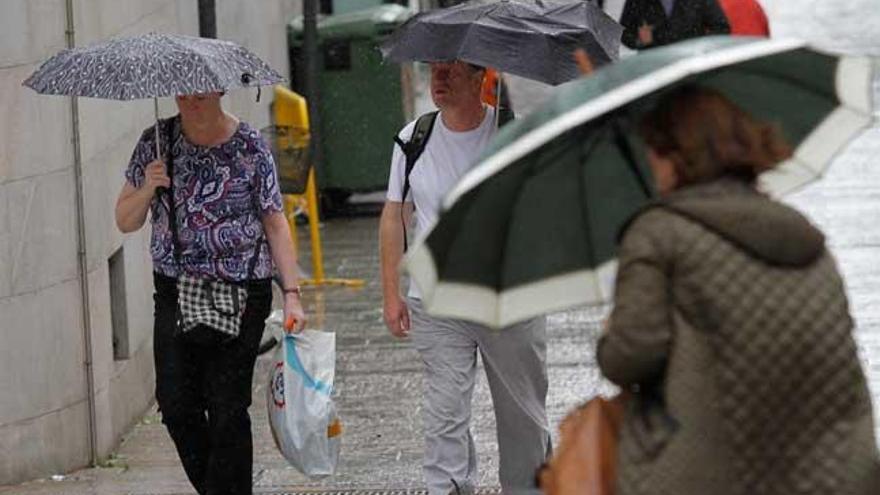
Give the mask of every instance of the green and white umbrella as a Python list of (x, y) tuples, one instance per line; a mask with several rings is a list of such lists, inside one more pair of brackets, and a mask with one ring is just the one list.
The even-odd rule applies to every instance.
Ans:
[(721, 37), (707, 37), (645, 51), (598, 70), (593, 75), (560, 87), (556, 95), (530, 115), (505, 127), (477, 164), (445, 198), (439, 223), (415, 244), (404, 263), (421, 290), (424, 306), (433, 314), (468, 319), (498, 328), (546, 312), (610, 300), (613, 283), (617, 235), (624, 223), (651, 198), (653, 180), (644, 159), (643, 145), (634, 131), (634, 123), (665, 92), (686, 83), (714, 87), (757, 118), (776, 123), (796, 149), (792, 158), (760, 178), (760, 186), (775, 196), (791, 191), (820, 176), (838, 151), (873, 122), (871, 94), (876, 61), (867, 57), (849, 57), (820, 52), (800, 41)]

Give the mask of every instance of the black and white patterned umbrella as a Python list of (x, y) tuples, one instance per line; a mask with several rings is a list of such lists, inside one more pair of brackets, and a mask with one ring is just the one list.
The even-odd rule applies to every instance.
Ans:
[(258, 57), (240, 45), (227, 41), (181, 35), (151, 33), (139, 36), (116, 38), (86, 46), (63, 50), (49, 59), (22, 84), (42, 94), (68, 95), (120, 100), (128, 100), (225, 91), (237, 88), (262, 86), (282, 82), (284, 78)]

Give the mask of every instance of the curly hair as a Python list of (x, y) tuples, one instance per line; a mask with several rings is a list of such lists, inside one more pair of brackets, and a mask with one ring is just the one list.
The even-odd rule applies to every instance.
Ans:
[(717, 90), (695, 85), (686, 85), (675, 89), (661, 98), (657, 105), (641, 119), (639, 130), (647, 145), (660, 155), (673, 161), (680, 186), (710, 181), (725, 175), (740, 177), (752, 183), (761, 172), (771, 169), (779, 162), (791, 156), (792, 149), (776, 126), (758, 121)]

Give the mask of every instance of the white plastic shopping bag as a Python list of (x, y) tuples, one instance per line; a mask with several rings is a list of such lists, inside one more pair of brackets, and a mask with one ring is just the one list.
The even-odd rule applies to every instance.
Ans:
[(333, 475), (337, 465), (342, 430), (332, 398), (335, 369), (335, 334), (316, 330), (306, 330), (300, 333), (284, 335), (276, 349), (270, 374), (267, 401), (270, 425), (276, 444), (284, 457), (303, 474), (312, 477)]

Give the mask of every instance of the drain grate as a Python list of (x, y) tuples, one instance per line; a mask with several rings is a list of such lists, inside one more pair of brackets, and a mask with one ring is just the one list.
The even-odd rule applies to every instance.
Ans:
[[(428, 491), (424, 489), (402, 488), (339, 488), (335, 489), (321, 488), (294, 488), (294, 489), (282, 487), (255, 487), (254, 494), (257, 495), (427, 495)], [(503, 491), (498, 487), (483, 487), (477, 489), (473, 495), (501, 495)], [(161, 495), (153, 493), (140, 493), (137, 495)], [(190, 495), (190, 493), (181, 493), (173, 495)]]
[[(397, 489), (360, 489), (354, 488), (352, 489), (305, 489), (299, 490), (261, 491), (257, 493), (260, 495), (427, 495), (427, 491), (423, 489), (407, 489), (403, 488)], [(501, 495), (501, 488), (490, 488), (489, 487), (476, 489), (475, 495)]]

